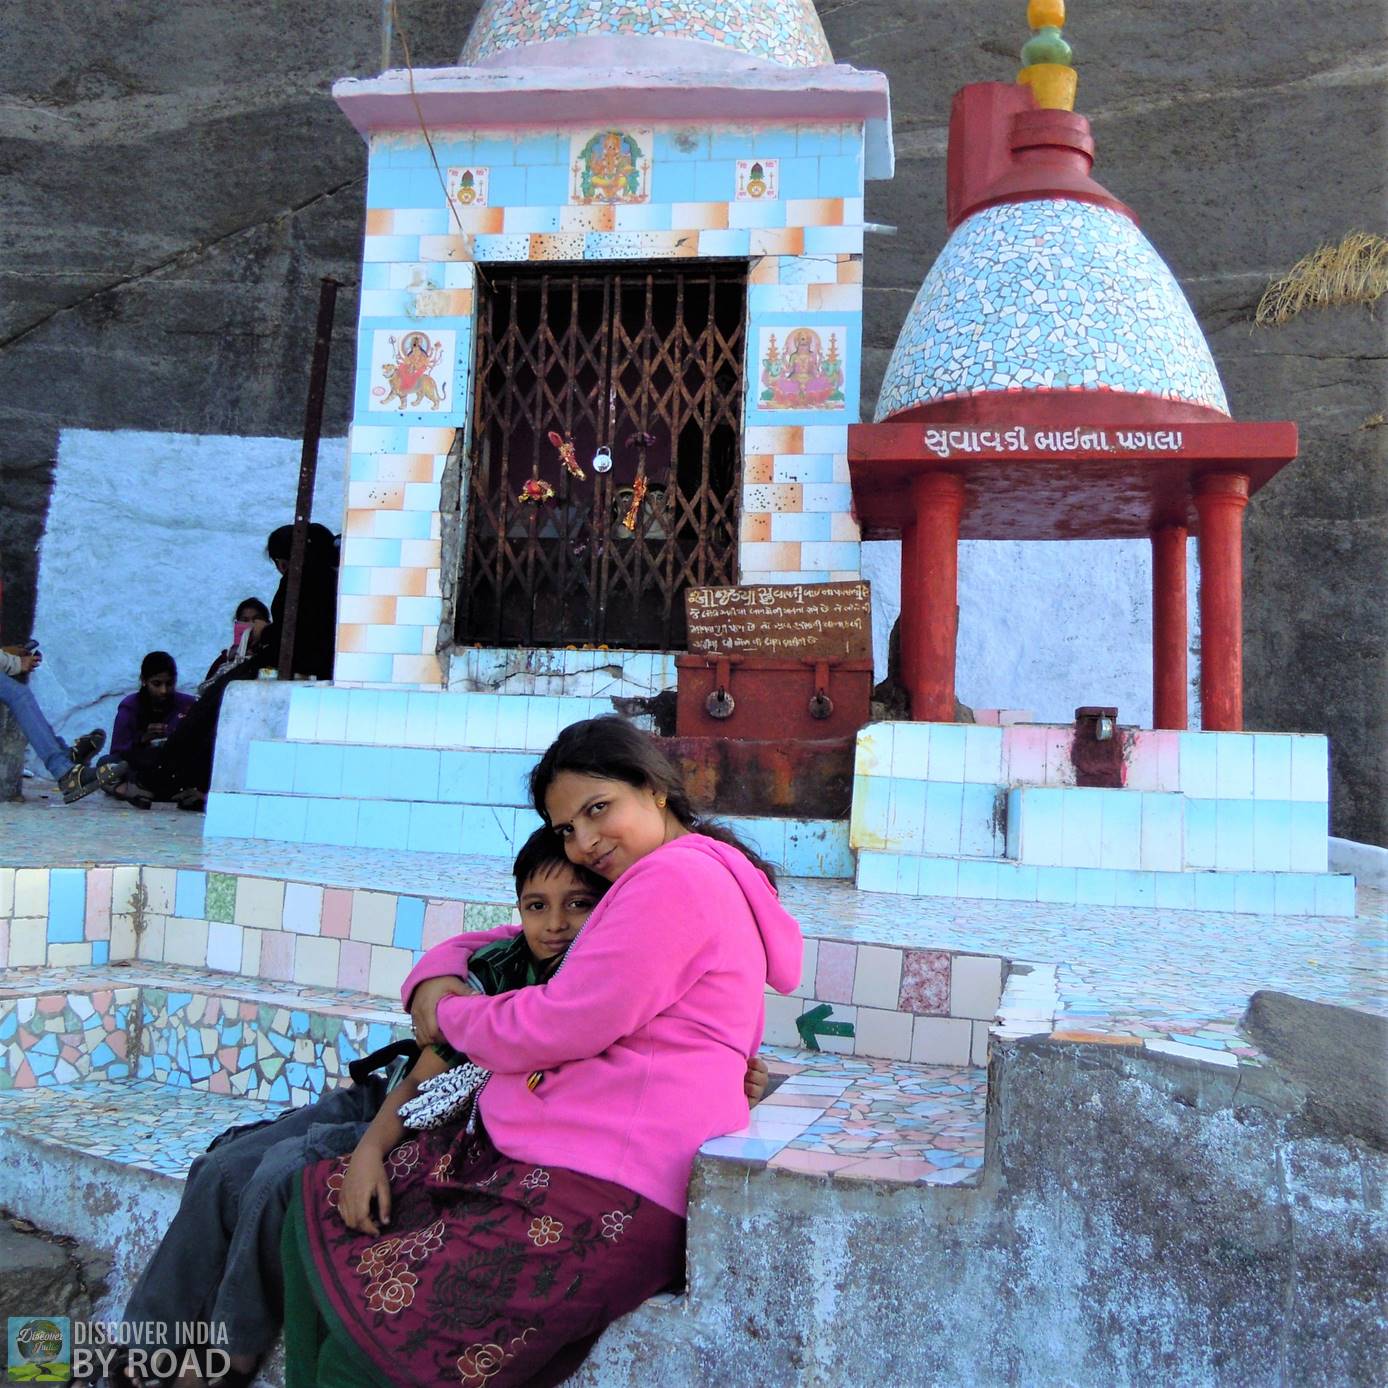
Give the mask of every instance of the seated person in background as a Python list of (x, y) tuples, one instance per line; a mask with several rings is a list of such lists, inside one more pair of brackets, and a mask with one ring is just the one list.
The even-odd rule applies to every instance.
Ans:
[(153, 799), (177, 800), (182, 787), (174, 783), (163, 763), (163, 747), (195, 700), (192, 696), (177, 691), (177, 666), (172, 656), (164, 651), (147, 652), (141, 663), (139, 690), (123, 699), (117, 710), (112, 736), (112, 756), (128, 764), (127, 779), (111, 793), (135, 807), (148, 809)]
[[(407, 1047), (420, 1058), (394, 1089), (371, 1068), (383, 1052), (352, 1065), (354, 1085), (330, 1091), (317, 1103), (285, 1113), (273, 1121), (222, 1135), (190, 1171), (179, 1211), (133, 1293), (124, 1315), (128, 1324), (163, 1324), (168, 1345), (176, 1345), (176, 1325), (202, 1320), (226, 1325), (225, 1349), (232, 1361), (224, 1385), (247, 1383), (279, 1332), (284, 1294), (278, 1244), (287, 1206), (305, 1167), (322, 1158), (353, 1153), (341, 1187), (339, 1211), (349, 1227), (373, 1231), (390, 1220), (389, 1153), (407, 1132), (399, 1111), (425, 1081), (444, 1072), (455, 1058), (432, 1048)], [(522, 925), (456, 937), (454, 943), (468, 949), (469, 982), (488, 995), (548, 981), (609, 883), (570, 863), (554, 831), (542, 827), (533, 833), (518, 853), (513, 870)], [(767, 1080), (764, 1063), (752, 1061), (745, 1082), (749, 1099), (760, 1097)], [(127, 1381), (140, 1382), (134, 1353), (126, 1361)]]
[(198, 689), (199, 695), (219, 676), (234, 668), (248, 658), (271, 619), (270, 611), (259, 598), (251, 597), (242, 600), (235, 610), (231, 644), (215, 657)]
[(32, 642), (29, 647), (0, 649), (0, 702), (7, 707), (37, 755), (57, 782), (65, 803), (73, 803), (99, 788), (112, 788), (123, 780), (127, 769), (117, 762), (94, 769), (86, 764), (105, 746), (105, 730), (96, 729), (78, 738), (76, 743), (69, 745), (57, 736), (27, 685), (13, 677), (29, 673), (41, 664), (43, 657)]

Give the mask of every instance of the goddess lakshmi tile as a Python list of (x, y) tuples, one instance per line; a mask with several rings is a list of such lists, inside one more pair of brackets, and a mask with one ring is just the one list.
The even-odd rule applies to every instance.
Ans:
[(838, 411), (845, 409), (845, 362), (842, 354), (848, 341), (848, 330), (845, 324), (817, 325), (813, 326), (763, 327), (759, 330), (758, 356), (760, 388), (756, 408), (763, 410)]

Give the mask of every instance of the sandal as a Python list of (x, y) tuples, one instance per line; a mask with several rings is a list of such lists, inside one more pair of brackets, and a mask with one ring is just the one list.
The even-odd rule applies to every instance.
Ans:
[(128, 768), (126, 762), (109, 762), (95, 769), (83, 764), (76, 764), (59, 778), (58, 783), (65, 804), (72, 804), (99, 789), (112, 790), (126, 779)]
[(73, 763), (79, 765), (87, 763), (101, 751), (106, 742), (106, 732), (99, 728), (77, 738), (69, 750)]
[(187, 788), (173, 797), (178, 809), (193, 812), (205, 812), (207, 800), (206, 793), (196, 788)]
[(122, 782), (110, 791), (113, 797), (123, 801), (132, 808), (144, 811), (150, 810), (153, 803), (153, 796), (137, 783), (131, 780), (125, 779), (122, 771)]

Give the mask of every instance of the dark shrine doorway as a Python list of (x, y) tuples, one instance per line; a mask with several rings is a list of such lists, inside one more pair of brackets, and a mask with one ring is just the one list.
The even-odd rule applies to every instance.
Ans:
[[(746, 263), (701, 263), (683, 266), (479, 266), (475, 403), (465, 482), (465, 527), (455, 634), (460, 643), (502, 646), (604, 645), (632, 649), (682, 649), (685, 643), (684, 592), (688, 587), (737, 583), (746, 292)], [(567, 471), (549, 433), (572, 440), (581, 479)], [(610, 469), (594, 467), (601, 448), (610, 452)]]

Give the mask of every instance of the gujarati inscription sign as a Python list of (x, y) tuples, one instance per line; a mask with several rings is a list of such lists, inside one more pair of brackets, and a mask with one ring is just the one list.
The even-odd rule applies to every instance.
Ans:
[(869, 582), (860, 581), (817, 584), (776, 584), (690, 589), (685, 592), (689, 650), (696, 652), (716, 652), (796, 659), (863, 660), (871, 658), (871, 598)]

